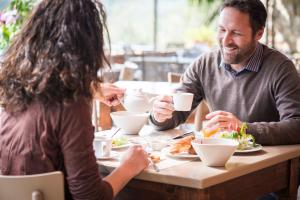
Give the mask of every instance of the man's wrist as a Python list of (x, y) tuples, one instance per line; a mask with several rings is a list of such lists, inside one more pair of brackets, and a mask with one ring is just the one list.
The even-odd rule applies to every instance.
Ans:
[(150, 121), (151, 121), (153, 125), (159, 126), (164, 124), (164, 122), (158, 122), (155, 118), (152, 112), (150, 115)]

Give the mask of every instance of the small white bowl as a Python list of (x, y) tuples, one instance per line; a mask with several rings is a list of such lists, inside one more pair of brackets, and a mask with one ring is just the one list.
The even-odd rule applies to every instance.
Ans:
[(166, 147), (169, 143), (170, 142), (157, 138), (153, 138), (155, 139), (150, 139), (149, 143), (150, 143), (151, 148), (155, 151), (159, 151)]
[(124, 134), (138, 134), (141, 129), (147, 121), (149, 117), (149, 113), (133, 113), (126, 111), (119, 111), (115, 112), (109, 113), (115, 125), (120, 128), (124, 131)]
[(211, 166), (218, 167), (225, 166), (226, 163), (233, 154), (236, 149), (238, 145), (238, 142), (234, 140), (225, 139), (213, 138), (198, 138), (200, 139), (196, 139), (191, 142), (193, 147), (197, 154), (200, 158), (207, 166)]

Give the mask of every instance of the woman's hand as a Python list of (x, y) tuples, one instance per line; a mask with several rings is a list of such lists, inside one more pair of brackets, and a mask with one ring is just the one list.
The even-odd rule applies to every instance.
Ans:
[(232, 130), (239, 131), (239, 130), (241, 127), (242, 123), (236, 116), (229, 112), (223, 111), (215, 111), (206, 115), (206, 119), (210, 121), (206, 122), (206, 127), (204, 128), (218, 128), (222, 130)]
[(127, 151), (124, 155), (121, 162), (121, 165), (114, 170), (114, 171), (104, 178), (107, 182), (109, 182), (113, 189), (114, 196), (128, 183), (130, 179), (131, 179), (138, 174), (147, 167), (148, 167), (150, 161), (149, 160), (148, 155), (140, 145), (135, 145), (127, 150)]
[(127, 173), (133, 173), (132, 176), (134, 176), (138, 174), (143, 170), (149, 165), (149, 158), (147, 153), (143, 148), (143, 147), (139, 145), (135, 145), (127, 150), (127, 151), (122, 158), (122, 165), (127, 169)]
[(101, 83), (100, 86), (101, 87), (95, 88), (94, 85), (92, 89), (94, 98), (99, 100), (109, 106), (115, 106), (121, 103), (119, 99), (123, 97), (126, 89), (120, 88), (110, 83)]

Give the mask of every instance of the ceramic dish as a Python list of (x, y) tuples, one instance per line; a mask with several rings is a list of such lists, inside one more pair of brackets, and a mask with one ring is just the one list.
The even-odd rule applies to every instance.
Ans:
[(130, 147), (131, 145), (131, 143), (125, 143), (127, 144), (116, 146), (112, 146), (112, 149), (115, 150), (126, 148)]
[(117, 158), (119, 155), (119, 153), (115, 151), (111, 151), (109, 156), (101, 157), (97, 157), (98, 160), (107, 160)]
[(252, 148), (243, 150), (237, 150), (239, 149), (235, 150), (235, 153), (249, 153), (254, 152), (261, 151), (263, 147), (261, 146), (263, 145), (257, 144), (256, 145), (256, 146)]

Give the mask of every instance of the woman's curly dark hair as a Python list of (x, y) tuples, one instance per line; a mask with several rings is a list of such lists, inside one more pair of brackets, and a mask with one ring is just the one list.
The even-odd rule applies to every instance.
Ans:
[(73, 101), (82, 96), (91, 98), (92, 94), (90, 87), (92, 82), (97, 84), (100, 81), (96, 74), (106, 64), (108, 64), (104, 51), (104, 30), (106, 30), (106, 16), (102, 4), (96, 0), (43, 0), (34, 10), (23, 26), (21, 30), (3, 56), (0, 66), (0, 99), (1, 105), (8, 112), (16, 112), (25, 110), (30, 103), (34, 100), (39, 100), (47, 104), (55, 102), (68, 103)]

